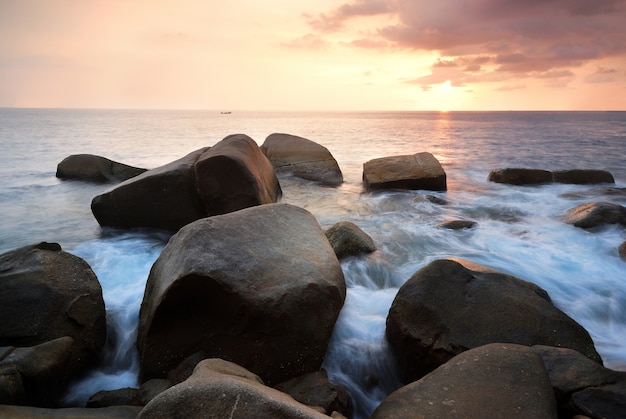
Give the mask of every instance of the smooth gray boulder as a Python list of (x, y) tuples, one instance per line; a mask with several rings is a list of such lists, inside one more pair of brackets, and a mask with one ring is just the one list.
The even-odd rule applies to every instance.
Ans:
[(495, 343), (475, 348), (458, 355), (418, 381), (404, 386), (387, 397), (374, 412), (371, 419), (394, 418), (497, 418), (508, 419), (513, 417), (528, 418), (557, 418), (557, 410), (552, 387), (540, 356), (530, 348), (521, 345)]
[(376, 251), (376, 246), (372, 238), (355, 224), (348, 221), (340, 221), (326, 230), (325, 234), (339, 259), (350, 256), (357, 256), (363, 253), (370, 253)]
[(593, 202), (582, 204), (567, 211), (563, 218), (563, 222), (585, 229), (589, 229), (601, 226), (607, 224), (620, 224), (626, 226), (626, 207), (616, 204), (608, 202)]
[(187, 357), (200, 351), (207, 357), (223, 358), (241, 365), (258, 375), (270, 385), (320, 369), (332, 331), (345, 297), (345, 282), (339, 261), (316, 219), (306, 210), (288, 204), (269, 204), (202, 219), (186, 226), (173, 236), (151, 269), (140, 312), (138, 343), (143, 378), (163, 377)]
[(445, 191), (447, 189), (446, 178), (446, 173), (437, 159), (431, 154), (427, 152), (423, 152), (412, 155), (393, 156), (374, 159), (363, 164), (363, 182), (366, 190), (371, 191), (377, 190), (400, 189)]
[(343, 183), (343, 175), (336, 160), (327, 148), (306, 138), (282, 133), (273, 133), (266, 138), (265, 142), (261, 145), (261, 149), (278, 173), (289, 173), (300, 178), (317, 182), (330, 186), (337, 186)]
[(414, 274), (399, 290), (388, 313), (386, 333), (390, 345), (405, 375), (405, 382), (416, 380), (466, 350), (490, 343), (513, 343), (527, 345), (543, 345), (565, 347), (577, 350), (598, 363), (602, 362), (587, 331), (580, 325), (552, 304), (547, 293), (537, 285), (483, 266), (459, 260), (442, 259), (434, 261)]
[(100, 183), (109, 182), (120, 182), (139, 175), (148, 169), (134, 167), (108, 159), (104, 157), (90, 154), (78, 154), (69, 156), (62, 160), (57, 166), (56, 177), (62, 179), (74, 179)]

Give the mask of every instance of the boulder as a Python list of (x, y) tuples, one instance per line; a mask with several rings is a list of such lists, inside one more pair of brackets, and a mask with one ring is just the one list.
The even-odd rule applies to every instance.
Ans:
[(622, 418), (626, 417), (626, 379), (614, 384), (610, 384), (599, 387), (590, 387), (575, 393), (572, 397), (570, 404), (573, 410), (591, 418)]
[(561, 194), (560, 196), (567, 199), (584, 199), (598, 197), (609, 197), (622, 198), (626, 197), (626, 188), (610, 187), (601, 187), (597, 188), (594, 188), (582, 191), (572, 192)]
[(571, 170), (553, 171), (553, 179), (555, 183), (574, 184), (588, 184), (611, 183), (615, 183), (614, 177), (610, 172), (603, 170), (591, 170), (575, 169)]
[(440, 191), (446, 190), (446, 173), (437, 159), (431, 154), (427, 152), (423, 152), (412, 155), (406, 155), (386, 157), (371, 160), (363, 164), (363, 183), (367, 191), (389, 189), (418, 189)]
[(328, 416), (333, 412), (338, 412), (347, 417), (350, 417), (348, 395), (345, 390), (337, 387), (329, 382), (326, 370), (322, 370), (306, 374), (275, 386), (276, 389), (288, 394), (296, 400), (304, 405), (321, 407)]
[(618, 251), (619, 254), (622, 259), (626, 260), (626, 241), (619, 246)]
[(60, 244), (52, 243), (41, 243), (36, 245), (26, 246), (0, 255), (0, 346), (24, 347), (38, 345), (58, 338), (69, 336), (74, 340), (70, 348), (69, 360), (61, 380), (64, 381), (88, 368), (97, 360), (106, 338), (106, 316), (101, 286), (95, 274), (84, 260), (61, 250)]
[(107, 158), (90, 154), (77, 154), (68, 156), (57, 165), (56, 177), (63, 179), (72, 179), (103, 183), (104, 182), (120, 182), (139, 175), (148, 169), (134, 167), (107, 159)]
[(166, 390), (151, 401), (139, 414), (138, 419), (147, 418), (154, 419), (179, 417), (184, 418), (205, 418), (209, 416), (217, 418), (274, 418), (278, 419), (289, 418), (326, 418), (328, 417), (306, 406), (299, 403), (286, 394), (266, 386), (256, 381), (237, 374), (213, 370), (210, 361), (202, 361), (197, 366), (189, 379)]
[(289, 173), (296, 177), (321, 183), (330, 186), (337, 186), (343, 183), (343, 175), (336, 160), (327, 148), (308, 139), (289, 134), (275, 133), (268, 136), (261, 147), (262, 151), (269, 160), (277, 173)]
[(414, 274), (399, 290), (391, 306), (387, 319), (386, 334), (391, 348), (405, 374), (404, 379), (408, 382), (418, 379), (463, 351), (490, 343), (513, 343), (525, 345), (543, 345), (565, 347), (577, 350), (596, 362), (601, 363), (601, 359), (595, 349), (592, 339), (584, 328), (552, 304), (546, 291), (527, 281), (472, 263), (450, 259), (434, 261)]
[(553, 182), (553, 177), (552, 172), (545, 170), (521, 168), (503, 168), (497, 169), (491, 171), (488, 176), (488, 181), (499, 183), (517, 185), (531, 185), (551, 183)]
[(363, 253), (370, 253), (376, 251), (376, 246), (371, 237), (352, 222), (344, 221), (340, 221), (324, 232), (339, 259), (349, 256), (356, 256)]
[(109, 419), (113, 418), (118, 419), (135, 419), (141, 411), (143, 407), (131, 406), (119, 406), (100, 408), (65, 408), (55, 409), (24, 406), (0, 405), (0, 417), (6, 419), (48, 419), (52, 418), (75, 419)]
[(371, 417), (372, 419), (413, 417), (414, 418), (509, 418), (513, 417), (532, 418), (557, 418), (557, 409), (548, 375), (543, 365), (541, 357), (530, 348), (521, 345), (494, 343), (469, 350), (458, 355), (423, 378), (401, 388), (390, 395), (382, 402)]
[(479, 224), (477, 222), (470, 220), (452, 220), (446, 221), (441, 223), (436, 226), (440, 228), (444, 228), (453, 230), (470, 229), (475, 227)]
[(86, 407), (91, 408), (98, 408), (114, 406), (143, 406), (144, 404), (140, 394), (140, 390), (136, 388), (121, 388), (123, 389), (109, 390), (103, 390), (96, 393), (89, 398), (86, 403)]
[(181, 227), (200, 218), (234, 211), (252, 206), (276, 202), (282, 194), (278, 180), (270, 163), (253, 140), (245, 135), (240, 134), (228, 136), (211, 148), (199, 149), (180, 159), (123, 182), (115, 188), (94, 198), (91, 205), (92, 212), (101, 225), (126, 228), (135, 227), (148, 227), (176, 231)]
[(626, 207), (616, 204), (608, 202), (592, 202), (577, 206), (567, 211), (563, 219), (564, 222), (581, 228), (588, 229), (600, 226), (606, 224), (620, 224), (626, 226)]
[(223, 215), (202, 219), (186, 226), (173, 236), (151, 269), (141, 307), (138, 334), (138, 345), (142, 375), (146, 378), (163, 377), (187, 357), (200, 351), (207, 357), (223, 358), (241, 365), (258, 375), (267, 383), (271, 385), (320, 369), (332, 331), (345, 297), (345, 282), (339, 261), (316, 219), (306, 210), (287, 204), (273, 204), (254, 207)]

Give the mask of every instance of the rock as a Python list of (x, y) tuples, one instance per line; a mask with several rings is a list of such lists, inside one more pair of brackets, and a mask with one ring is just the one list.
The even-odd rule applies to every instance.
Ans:
[(345, 283), (340, 263), (316, 219), (306, 210), (287, 204), (273, 204), (254, 207), (223, 215), (203, 219), (186, 226), (173, 236), (151, 269), (140, 313), (138, 344), (143, 378), (163, 377), (189, 355), (202, 351), (206, 357), (223, 358), (243, 366), (261, 377), (265, 383), (272, 385), (320, 368), (331, 333), (345, 297)]
[[(66, 336), (31, 347), (18, 348), (12, 347), (4, 347), (4, 354), (0, 354), (0, 371), (3, 371), (2, 376), (6, 378), (13, 377), (8, 381), (0, 382), (0, 394), (14, 395), (10, 397), (0, 397), (0, 403), (11, 404), (27, 404), (37, 406), (53, 406), (62, 395), (68, 380), (66, 373), (69, 365), (73, 341), (72, 337)], [(14, 376), (14, 372), (20, 377)]]
[(26, 406), (0, 405), (0, 417), (4, 419), (27, 419), (42, 418), (85, 419), (96, 418), (109, 419), (113, 418), (118, 419), (135, 419), (141, 411), (143, 407), (131, 406), (120, 406), (100, 408), (63, 408), (59, 409), (41, 408)]
[(387, 189), (419, 189), (439, 191), (443, 191), (447, 189), (446, 180), (446, 174), (438, 160), (432, 154), (425, 152), (412, 155), (406, 155), (386, 157), (371, 160), (363, 164), (363, 180), (365, 189), (369, 191)]
[(114, 406), (143, 406), (144, 404), (141, 398), (140, 390), (135, 388), (121, 388), (123, 389), (111, 390), (106, 390), (100, 391), (90, 397), (86, 403), (86, 407), (91, 408), (98, 408)]
[(363, 253), (370, 253), (375, 251), (376, 247), (371, 237), (352, 222), (344, 221), (340, 221), (324, 232), (339, 259), (349, 256), (356, 256)]
[(326, 370), (322, 370), (306, 374), (275, 386), (276, 389), (288, 394), (301, 403), (308, 406), (315, 406), (322, 407), (323, 411), (329, 415), (334, 411), (338, 412), (347, 417), (350, 417), (348, 395), (345, 390), (338, 388), (329, 382)]
[(622, 259), (626, 260), (626, 241), (619, 246), (618, 251), (619, 254)]
[(598, 387), (590, 387), (575, 393), (572, 397), (571, 402), (572, 410), (576, 411), (593, 418), (622, 418), (626, 417), (626, 379), (617, 383)]
[(202, 361), (198, 365), (189, 379), (163, 392), (149, 403), (139, 414), (138, 419), (147, 418), (154, 419), (178, 417), (185, 418), (206, 418), (209, 411), (210, 417), (221, 418), (235, 417), (242, 418), (274, 418), (278, 419), (289, 418), (326, 418), (328, 417), (299, 403), (286, 394), (239, 375), (233, 375), (213, 370), (207, 361)]
[(553, 179), (555, 183), (574, 184), (588, 184), (611, 183), (615, 183), (613, 175), (609, 172), (604, 170), (587, 170), (576, 169), (570, 170), (553, 171)]
[(110, 160), (104, 157), (88, 154), (69, 155), (57, 165), (56, 177), (63, 179), (74, 179), (95, 182), (120, 182), (139, 175), (148, 169), (134, 167)]
[(509, 418), (513, 417), (534, 418), (557, 418), (556, 404), (549, 380), (541, 359), (531, 348), (519, 345), (494, 343), (473, 349), (458, 355), (423, 378), (397, 390), (386, 398), (373, 413), (371, 419), (412, 417), (419, 418)]
[(330, 186), (337, 186), (343, 183), (343, 175), (336, 160), (327, 148), (308, 139), (289, 134), (275, 133), (268, 136), (260, 148), (278, 173), (289, 173), (300, 178), (317, 182)]
[(41, 243), (37, 245), (26, 246), (0, 255), (0, 346), (35, 346), (67, 335), (73, 339), (68, 362), (61, 381), (65, 381), (89, 367), (97, 360), (106, 338), (106, 316), (101, 287), (96, 276), (85, 261), (64, 251), (55, 243)]
[(562, 194), (560, 196), (567, 199), (584, 199), (592, 197), (626, 197), (626, 188), (606, 187), (599, 188), (594, 188), (583, 191), (573, 192)]
[(271, 164), (251, 138), (242, 134), (228, 136), (201, 155), (194, 166), (197, 189), (200, 199), (204, 206), (206, 215), (218, 215), (257, 205), (276, 203), (282, 193), (277, 177)]
[(545, 170), (521, 168), (503, 168), (499, 169), (496, 169), (490, 172), (488, 176), (488, 181), (507, 184), (518, 185), (531, 185), (551, 183), (553, 182), (553, 177), (552, 172)]
[(97, 196), (92, 200), (91, 209), (98, 222), (103, 226), (108, 226), (128, 228), (135, 227), (147, 227), (176, 231), (183, 226), (204, 217), (225, 213), (256, 205), (276, 202), (282, 193), (272, 166), (253, 140), (244, 135), (230, 135), (212, 147), (199, 149), (180, 159), (123, 182), (112, 190)]
[(429, 195), (419, 194), (421, 195), (417, 195), (413, 198), (414, 202), (429, 202), (433, 204), (440, 205), (448, 205), (449, 203), (447, 200), (437, 197), (433, 195)]
[(573, 225), (577, 227), (588, 229), (600, 226), (606, 224), (617, 224), (626, 225), (626, 207), (608, 202), (592, 202), (577, 206), (567, 211), (563, 219), (565, 223)]
[(440, 223), (436, 227), (450, 229), (454, 230), (469, 229), (476, 227), (478, 224), (477, 222), (469, 220), (451, 220)]
[(165, 379), (153, 379), (142, 383), (139, 390), (139, 394), (143, 405), (147, 404), (159, 394), (171, 387), (172, 385), (169, 380)]
[(404, 372), (406, 382), (416, 380), (463, 351), (490, 343), (515, 343), (525, 345), (542, 345), (566, 347), (577, 350), (596, 362), (602, 362), (594, 347), (593, 341), (585, 329), (552, 304), (547, 293), (536, 285), (477, 264), (448, 260), (437, 260), (418, 271), (400, 288), (388, 314), (386, 334), (391, 348)]

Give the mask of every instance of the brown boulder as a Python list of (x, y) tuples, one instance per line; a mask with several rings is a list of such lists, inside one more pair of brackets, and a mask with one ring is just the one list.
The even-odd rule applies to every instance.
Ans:
[(540, 357), (530, 348), (520, 345), (495, 343), (472, 349), (458, 355), (423, 378), (399, 389), (387, 397), (374, 412), (371, 419), (394, 418), (509, 418), (513, 417), (532, 418), (557, 418), (557, 409), (549, 379)]
[(389, 189), (419, 189), (441, 191), (446, 190), (446, 174), (438, 160), (432, 154), (425, 152), (412, 155), (406, 155), (386, 157), (371, 160), (363, 164), (363, 183), (367, 191)]
[(626, 241), (619, 246), (618, 251), (619, 254), (622, 259), (626, 260)]
[(329, 415), (334, 411), (338, 412), (347, 417), (350, 417), (348, 395), (346, 391), (333, 385), (329, 382), (326, 370), (321, 370), (306, 374), (304, 376), (295, 378), (275, 386), (276, 389), (288, 394), (301, 403), (308, 406), (315, 406), (320, 407)]
[(329, 228), (325, 234), (339, 259), (349, 256), (356, 256), (363, 253), (370, 253), (376, 250), (375, 244), (371, 237), (352, 222), (344, 221), (340, 221)]
[(496, 169), (491, 171), (488, 176), (488, 181), (499, 183), (518, 185), (532, 185), (550, 183), (554, 182), (552, 172), (545, 170), (521, 168), (502, 168), (500, 169)]
[(577, 206), (567, 211), (563, 219), (565, 223), (573, 225), (577, 227), (588, 229), (600, 226), (606, 224), (620, 224), (626, 226), (626, 207), (616, 204), (608, 202), (592, 202)]
[(326, 418), (328, 417), (296, 401), (288, 395), (277, 390), (265, 386), (257, 381), (244, 377), (245, 374), (233, 374), (226, 372), (213, 370), (211, 362), (207, 360), (199, 363), (189, 379), (168, 389), (156, 397), (141, 411), (138, 418), (163, 419), (176, 417), (193, 419), (210, 417), (215, 418), (274, 418), (278, 419), (289, 418)]
[(327, 148), (308, 139), (289, 134), (275, 133), (267, 137), (261, 148), (263, 152), (278, 173), (290, 173), (297, 177), (318, 182), (330, 186), (337, 186), (343, 183), (343, 175), (335, 159)]
[(479, 224), (477, 222), (470, 220), (451, 220), (440, 223), (436, 227), (454, 230), (470, 229), (475, 227)]
[(69, 155), (57, 165), (56, 177), (63, 179), (74, 179), (95, 182), (120, 182), (139, 175), (148, 169), (134, 167), (110, 160), (104, 157), (88, 154)]
[(527, 281), (475, 264), (449, 260), (437, 260), (418, 271), (400, 288), (388, 314), (386, 334), (390, 345), (405, 375), (405, 380), (409, 382), (419, 378), (463, 351), (490, 343), (514, 343), (526, 345), (542, 345), (568, 347), (577, 350), (596, 362), (601, 362), (592, 340), (585, 329), (552, 304), (548, 295), (543, 289)]
[(261, 377), (266, 383), (273, 384), (320, 369), (332, 331), (345, 297), (345, 283), (338, 259), (315, 218), (303, 209), (288, 204), (272, 204), (249, 208), (231, 213), (199, 220), (183, 228), (173, 236), (151, 269), (140, 313), (138, 344), (142, 374), (145, 378), (162, 377), (188, 356), (200, 351), (208, 357), (222, 358), (240, 364)]
[(570, 404), (573, 411), (582, 413), (582, 414), (592, 418), (622, 418), (626, 417), (626, 379), (615, 383), (597, 387), (589, 387), (573, 394)]
[(67, 335), (73, 339), (64, 378), (68, 379), (91, 365), (97, 360), (106, 338), (106, 316), (101, 287), (96, 276), (85, 261), (64, 251), (55, 243), (41, 243), (37, 245), (23, 247), (0, 255), (0, 346), (17, 346), (24, 347), (38, 345)]
[(611, 183), (615, 183), (613, 175), (609, 172), (604, 170), (591, 170), (575, 169), (571, 170), (553, 171), (553, 178), (554, 182), (568, 184), (588, 184)]

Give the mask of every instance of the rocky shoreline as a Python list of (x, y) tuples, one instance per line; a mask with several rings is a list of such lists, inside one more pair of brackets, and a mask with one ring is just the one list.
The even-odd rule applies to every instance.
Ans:
[[(174, 234), (151, 269), (142, 302), (137, 342), (141, 367), (141, 388), (101, 392), (92, 397), (86, 407), (59, 408), (59, 401), (69, 382), (92, 368), (107, 337), (102, 291), (94, 273), (83, 260), (65, 252), (56, 243), (41, 243), (0, 254), (0, 417), (273, 417), (277, 418), (352, 417), (347, 393), (330, 382), (320, 366), (347, 291), (339, 259), (375, 251), (378, 245), (353, 223), (342, 221), (325, 231), (307, 210), (278, 202), (282, 192), (278, 175), (299, 177), (332, 188), (344, 181), (338, 164), (326, 148), (307, 139), (287, 134), (272, 134), (261, 147), (245, 135), (237, 134), (161, 167), (149, 170), (134, 168), (96, 156), (67, 158), (57, 168), (57, 177), (91, 181), (122, 182), (92, 200), (92, 213), (102, 226), (159, 228)], [(372, 415), (377, 418), (414, 417), (621, 417), (626, 410), (626, 373), (605, 368), (587, 331), (553, 305), (547, 292), (530, 282), (460, 259), (438, 259), (418, 271), (401, 287), (388, 313), (386, 333), (393, 355), (401, 367), (405, 386), (392, 393)], [(363, 183), (366, 193), (392, 189), (446, 190), (446, 172), (429, 152), (406, 156), (389, 156), (364, 163)], [(611, 173), (597, 170), (546, 171), (514, 168), (494, 170), (487, 178), (496, 183), (531, 186), (544, 183), (613, 184)], [(626, 207), (598, 200), (568, 210), (562, 222), (601, 233), (603, 224), (626, 224)], [(440, 227), (453, 229), (477, 227), (473, 220), (450, 220)], [(604, 189), (626, 194), (622, 189)]]

